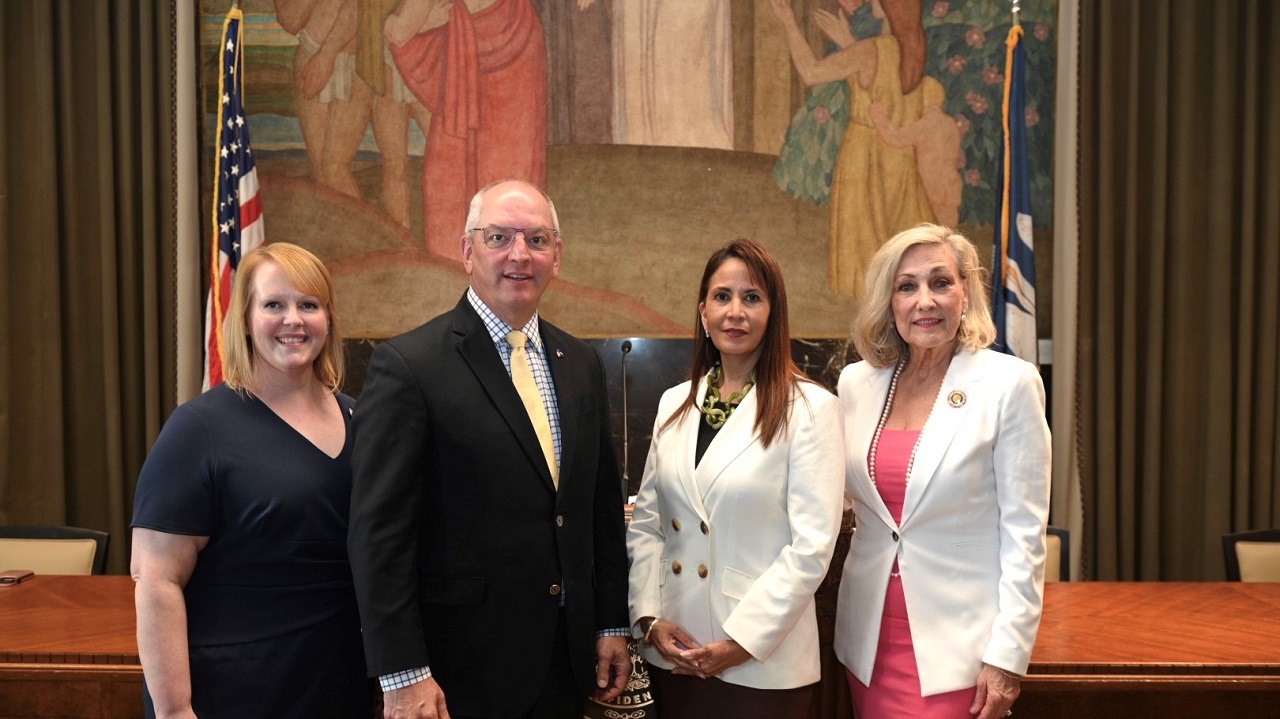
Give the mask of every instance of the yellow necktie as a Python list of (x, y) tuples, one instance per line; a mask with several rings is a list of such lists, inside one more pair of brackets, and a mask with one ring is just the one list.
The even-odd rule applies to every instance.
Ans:
[(527, 337), (523, 331), (515, 330), (506, 335), (506, 340), (512, 349), (511, 360), (511, 374), (514, 386), (519, 394), (531, 420), (540, 443), (554, 483), (558, 489), (558, 465), (556, 459), (554, 442), (547, 412), (534, 378), (526, 349)]

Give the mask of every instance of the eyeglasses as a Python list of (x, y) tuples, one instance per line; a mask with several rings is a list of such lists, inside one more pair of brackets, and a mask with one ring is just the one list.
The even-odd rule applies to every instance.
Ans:
[(471, 228), (469, 232), (482, 232), (485, 245), (491, 249), (500, 251), (510, 248), (513, 244), (517, 234), (522, 234), (526, 245), (529, 250), (535, 252), (546, 252), (553, 248), (555, 238), (559, 235), (557, 230), (545, 228), (516, 228), (497, 226), (489, 226), (481, 228)]

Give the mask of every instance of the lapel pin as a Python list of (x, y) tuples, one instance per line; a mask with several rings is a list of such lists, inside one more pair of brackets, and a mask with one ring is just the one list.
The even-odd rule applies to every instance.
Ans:
[(556, 349), (555, 353), (558, 358), (562, 358), (563, 357), (563, 353), (561, 349)]
[(967, 400), (966, 394), (962, 391), (958, 390), (953, 390), (947, 397), (948, 404), (953, 408), (960, 408), (964, 406)]

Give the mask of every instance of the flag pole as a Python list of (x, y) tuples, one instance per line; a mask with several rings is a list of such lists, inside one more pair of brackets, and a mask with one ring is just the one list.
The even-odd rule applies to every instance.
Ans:
[(212, 239), (210, 250), (210, 286), (206, 312), (206, 324), (204, 390), (210, 389), (223, 381), (225, 364), (224, 322), (229, 309), (233, 279), (242, 256), (265, 241), (262, 217), (262, 205), (255, 163), (249, 141), (249, 131), (243, 102), (244, 42), (244, 14), (236, 2), (224, 18), (219, 48), (221, 58), (218, 86), (218, 104), (215, 146), (213, 194), (210, 204)]
[(1038, 364), (1038, 342), (1035, 325), (1035, 264), (1029, 189), (1024, 87), (1025, 79), (1025, 50), (1022, 44), (1024, 30), (1020, 24), (1020, 0), (1012, 0), (1012, 21), (1006, 41), (1005, 69), (1001, 102), (1001, 141), (999, 145), (999, 165), (995, 175), (997, 212), (994, 221), (994, 244), (992, 278), (992, 312), (997, 328), (996, 345), (999, 349)]

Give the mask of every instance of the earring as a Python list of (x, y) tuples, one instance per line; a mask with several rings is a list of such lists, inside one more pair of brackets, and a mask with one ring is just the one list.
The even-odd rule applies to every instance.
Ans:
[(709, 338), (709, 331), (705, 326), (703, 327), (704, 331), (704, 337)]

